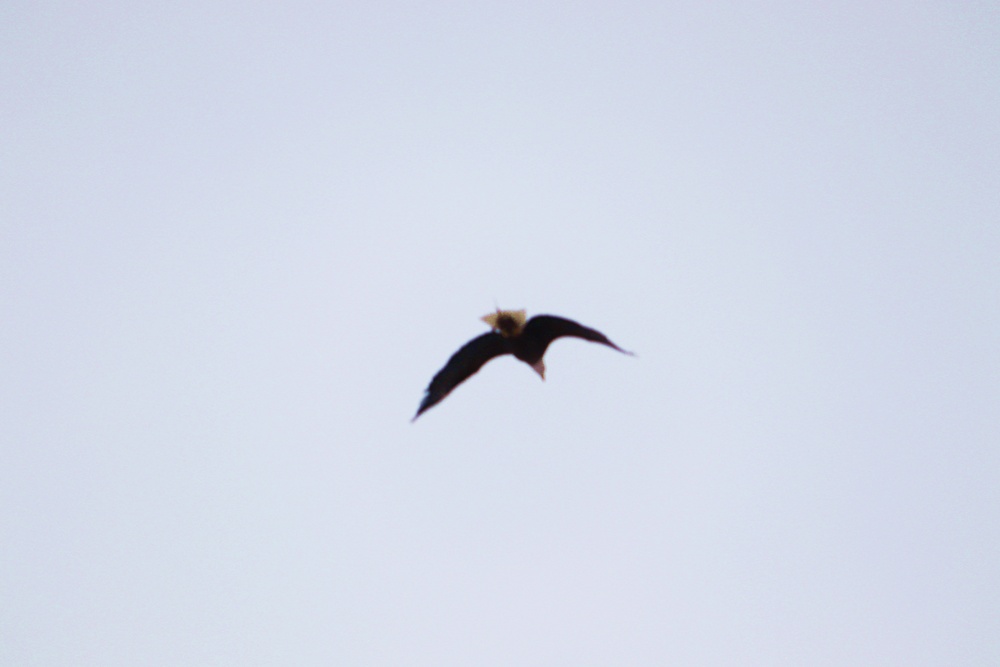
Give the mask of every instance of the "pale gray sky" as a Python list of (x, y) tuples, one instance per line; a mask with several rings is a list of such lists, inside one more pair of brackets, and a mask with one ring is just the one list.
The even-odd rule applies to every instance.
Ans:
[[(815, 8), (798, 3), (198, 3), (6, 2), (0, 21), (0, 665), (997, 665), (1000, 655), (1000, 16), (990, 2), (857, 3)], [(513, 359), (497, 360), (411, 426), (425, 384), (495, 306), (566, 315), (603, 331), (637, 358), (578, 341), (558, 342), (547, 355), (547, 382)]]

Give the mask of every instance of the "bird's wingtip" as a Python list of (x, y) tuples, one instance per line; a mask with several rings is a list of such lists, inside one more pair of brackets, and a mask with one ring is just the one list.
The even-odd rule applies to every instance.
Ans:
[(629, 356), (634, 356), (632, 357), (639, 356), (635, 352), (624, 349), (619, 347), (613, 343), (609, 345), (614, 349), (620, 352)]

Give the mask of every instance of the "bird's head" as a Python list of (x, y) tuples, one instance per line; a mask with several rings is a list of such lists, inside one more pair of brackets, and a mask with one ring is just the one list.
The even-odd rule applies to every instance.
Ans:
[(520, 334), (526, 322), (526, 310), (502, 310), (497, 308), (496, 312), (484, 316), (480, 318), (494, 330), (506, 338), (516, 337)]

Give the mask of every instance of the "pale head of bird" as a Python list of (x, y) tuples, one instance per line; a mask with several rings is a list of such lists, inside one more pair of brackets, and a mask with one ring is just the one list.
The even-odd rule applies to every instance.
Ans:
[(506, 338), (516, 337), (520, 334), (527, 320), (526, 314), (526, 310), (502, 310), (497, 308), (496, 312), (484, 316), (480, 319), (486, 323), (494, 330)]

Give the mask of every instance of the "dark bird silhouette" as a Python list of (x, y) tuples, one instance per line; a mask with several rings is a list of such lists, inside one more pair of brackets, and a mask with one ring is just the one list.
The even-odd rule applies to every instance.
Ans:
[(478, 371), (482, 366), (495, 357), (509, 354), (526, 363), (545, 380), (545, 369), (543, 357), (549, 345), (556, 339), (562, 337), (575, 337), (605, 345), (625, 354), (634, 354), (620, 348), (601, 333), (571, 320), (551, 315), (537, 315), (526, 321), (526, 310), (506, 311), (498, 308), (496, 312), (480, 318), (491, 327), (491, 331), (469, 341), (452, 356), (447, 363), (431, 380), (413, 421), (424, 412), (441, 401), (455, 388)]

